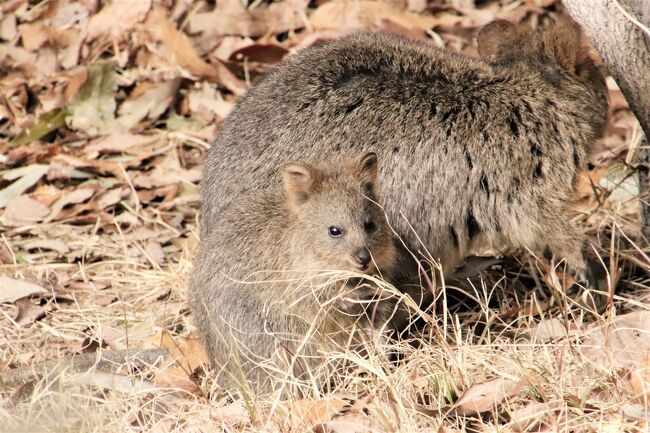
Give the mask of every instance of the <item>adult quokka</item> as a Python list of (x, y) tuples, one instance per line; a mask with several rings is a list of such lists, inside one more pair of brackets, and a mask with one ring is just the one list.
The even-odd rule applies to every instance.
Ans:
[(198, 327), (217, 372), (217, 381), (225, 387), (257, 391), (272, 391), (287, 381), (318, 379), (324, 385), (344, 364), (329, 357), (331, 351), (367, 353), (367, 344), (373, 345), (397, 307), (392, 298), (362, 278), (363, 274), (389, 276), (394, 270), (395, 253), (393, 236), (377, 198), (377, 155), (370, 153), (357, 160), (328, 165), (315, 165), (299, 162), (286, 163), (282, 168), (283, 188), (242, 196), (221, 213), (220, 221), (203, 235), (190, 286), (190, 299)]
[[(583, 255), (584, 237), (569, 219), (568, 206), (577, 170), (584, 165), (590, 144), (602, 133), (608, 112), (604, 79), (590, 58), (580, 28), (568, 19), (562, 18), (535, 32), (526, 25), (494, 20), (481, 29), (477, 37), (480, 59), (441, 50), (421, 42), (387, 34), (354, 34), (299, 52), (258, 83), (242, 98), (226, 120), (205, 161), (202, 192), (202, 235), (209, 236), (223, 224), (224, 210), (237, 196), (269, 187), (279, 162), (288, 158), (337, 160), (352, 152), (376, 151), (383, 163), (383, 192), (389, 221), (412, 251), (441, 261), (445, 273), (450, 274), (472, 250), (482, 247), (528, 248), (538, 255), (565, 260), (570, 270), (584, 280), (586, 267)], [(401, 254), (403, 263), (411, 258)]]

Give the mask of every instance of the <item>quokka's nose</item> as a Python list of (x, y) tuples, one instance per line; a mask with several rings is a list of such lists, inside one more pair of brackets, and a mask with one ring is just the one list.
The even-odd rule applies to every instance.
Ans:
[(369, 251), (368, 248), (364, 247), (362, 248), (361, 248), (355, 253), (355, 257), (357, 261), (360, 265), (364, 267), (368, 265), (369, 264), (371, 260), (371, 256)]

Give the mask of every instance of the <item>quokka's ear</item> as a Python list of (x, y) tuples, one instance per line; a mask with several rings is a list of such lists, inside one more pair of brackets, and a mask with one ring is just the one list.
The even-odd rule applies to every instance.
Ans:
[(366, 187), (371, 191), (374, 191), (375, 185), (377, 180), (379, 167), (378, 166), (378, 158), (376, 153), (370, 152), (359, 158), (356, 164), (356, 171), (358, 176)]
[(282, 176), (284, 189), (287, 197), (293, 204), (299, 204), (307, 200), (314, 187), (318, 177), (317, 171), (311, 166), (305, 163), (296, 161), (292, 161), (284, 165), (282, 169)]
[(478, 52), (482, 57), (501, 58), (506, 57), (510, 54), (520, 51), (521, 46), (529, 42), (533, 32), (523, 24), (515, 24), (508, 21), (499, 19), (491, 22), (482, 27), (478, 33), (477, 38)]
[(578, 24), (566, 16), (560, 15), (545, 29), (539, 31), (540, 48), (544, 55), (566, 70), (569, 74), (576, 75), (580, 74), (579, 69), (586, 63), (592, 64), (589, 54), (588, 48), (582, 32)]

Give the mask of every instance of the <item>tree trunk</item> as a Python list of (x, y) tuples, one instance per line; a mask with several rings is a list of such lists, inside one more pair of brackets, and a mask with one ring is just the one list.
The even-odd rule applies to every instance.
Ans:
[[(650, 36), (646, 33), (650, 25), (650, 0), (564, 0), (563, 2), (573, 19), (581, 25), (594, 47), (598, 50), (610, 72), (620, 87), (645, 134), (646, 140), (650, 139)], [(639, 169), (639, 177), (641, 201), (640, 205), (642, 233), (646, 240), (650, 240), (650, 206), (645, 193), (650, 189), (648, 183), (648, 169), (650, 165), (650, 153), (644, 145), (638, 155), (641, 162)], [(646, 30), (641, 29), (630, 17), (639, 22)], [(621, 8), (629, 15), (624, 14)]]

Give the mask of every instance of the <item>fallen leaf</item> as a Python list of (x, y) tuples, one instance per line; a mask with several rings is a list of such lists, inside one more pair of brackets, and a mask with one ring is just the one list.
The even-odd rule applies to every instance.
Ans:
[(185, 33), (179, 30), (169, 21), (163, 8), (155, 8), (153, 12), (154, 18), (157, 22), (160, 28), (161, 38), (166, 49), (173, 57), (178, 65), (188, 70), (190, 73), (199, 77), (216, 77), (217, 71), (213, 66), (206, 62), (198, 55), (189, 38)]
[(254, 62), (271, 63), (271, 64), (280, 62), (289, 51), (280, 45), (272, 44), (259, 44), (255, 43), (253, 44), (247, 45), (232, 51), (228, 58), (229, 60), (240, 61), (244, 59)]
[(268, 34), (276, 34), (305, 27), (306, 16), (305, 10), (309, 1), (301, 0), (290, 0), (262, 5), (255, 8), (248, 9), (239, 0), (225, 0), (217, 3), (213, 11), (192, 14), (188, 20), (188, 29), (190, 33), (202, 33), (204, 38), (214, 38), (220, 36), (230, 36), (234, 35), (256, 37)]
[(110, 62), (100, 62), (90, 66), (88, 78), (75, 94), (67, 108), (66, 122), (71, 129), (83, 131), (90, 135), (107, 134), (121, 132), (125, 129), (115, 118), (115, 111), (116, 107), (115, 94), (117, 87), (117, 75), (114, 64)]
[(157, 386), (166, 386), (184, 389), (195, 392), (198, 388), (195, 382), (190, 378), (194, 371), (202, 366), (210, 364), (208, 356), (199, 337), (195, 335), (190, 335), (184, 339), (175, 339), (164, 329), (160, 336), (160, 348), (165, 348), (170, 350), (170, 356), (163, 364), (168, 366), (157, 372), (154, 382)]
[(562, 403), (558, 401), (553, 402), (532, 402), (520, 409), (509, 412), (510, 420), (508, 426), (512, 428), (516, 431), (532, 431), (541, 424), (546, 416), (555, 412), (561, 407)]
[(39, 139), (49, 133), (65, 125), (65, 120), (67, 113), (65, 109), (57, 108), (42, 115), (33, 125), (19, 133), (11, 142), (12, 147), (30, 143), (31, 142)]
[(31, 187), (43, 177), (47, 172), (49, 168), (47, 165), (33, 164), (28, 166), (4, 172), (1, 176), (6, 180), (12, 180), (17, 179), (11, 184), (0, 191), (0, 209), (5, 207), (12, 198), (20, 196), (25, 191)]
[(520, 393), (527, 381), (523, 379), (516, 382), (502, 377), (500, 377), (489, 381), (472, 385), (457, 401), (454, 405), (455, 411), (461, 415), (466, 415), (484, 412), (492, 409), (498, 404), (507, 398), (512, 397)]
[(128, 35), (130, 30), (139, 22), (143, 21), (151, 8), (152, 0), (140, 0), (136, 1), (128, 0), (114, 0), (107, 4), (97, 13), (91, 16), (88, 22), (87, 35), (89, 42), (101, 36), (108, 35), (116, 37)]
[(11, 199), (10, 199), (6, 206), (5, 212), (3, 213), (1, 218), (4, 223), (11, 226), (18, 226), (34, 224), (35, 223), (44, 220), (50, 212), (50, 208), (26, 195), (22, 195)]
[(389, 3), (373, 0), (361, 0), (353, 2), (327, 2), (317, 8), (310, 16), (310, 22), (315, 31), (334, 30), (348, 30), (382, 28), (382, 21), (391, 21), (398, 25), (407, 29), (418, 29), (424, 31), (432, 28), (440, 22), (435, 17), (418, 14), (409, 11), (401, 10)]
[(23, 247), (26, 250), (39, 249), (48, 250), (52, 250), (57, 252), (62, 255), (66, 254), (71, 250), (62, 240), (58, 239), (35, 239), (24, 244)]
[(237, 400), (224, 406), (215, 407), (212, 412), (212, 419), (217, 422), (225, 424), (229, 426), (235, 426), (247, 424), (251, 422), (250, 415), (242, 400)]
[(95, 203), (95, 208), (98, 210), (104, 209), (114, 205), (118, 203), (125, 197), (129, 195), (129, 190), (126, 188), (115, 188), (101, 194)]
[(6, 41), (11, 42), (15, 41), (19, 36), (17, 28), (17, 23), (16, 16), (13, 14), (9, 13), (0, 18), (0, 38)]
[(82, 203), (92, 197), (95, 191), (89, 188), (80, 188), (75, 190), (61, 196), (52, 206), (51, 212), (45, 220), (47, 222), (54, 220), (61, 212), (65, 206), (72, 204)]
[(52, 36), (50, 28), (42, 24), (38, 23), (35, 24), (29, 23), (18, 25), (18, 31), (21, 37), (23, 47), (29, 51), (36, 51), (44, 45)]
[(13, 320), (15, 321), (17, 325), (22, 326), (32, 323), (42, 317), (47, 313), (47, 309), (42, 306), (34, 304), (31, 300), (27, 299), (20, 299), (16, 301), (16, 305), (18, 309), (17, 313)]
[(542, 320), (539, 324), (531, 328), (528, 332), (530, 336), (530, 342), (538, 344), (553, 340), (561, 339), (576, 334), (578, 330), (573, 328), (573, 323), (566, 324), (566, 319), (562, 319), (555, 317), (554, 318)]
[(24, 280), (10, 278), (5, 275), (0, 275), (0, 303), (12, 303), (20, 299), (25, 298), (34, 294), (44, 294), (49, 293), (47, 290), (40, 286)]
[(118, 111), (119, 116), (116, 121), (125, 129), (128, 130), (132, 128), (142, 120), (146, 118), (152, 120), (158, 119), (167, 109), (173, 101), (175, 97), (180, 83), (180, 79), (175, 79), (164, 82), (157, 83), (136, 97), (125, 100), (121, 105)]
[(234, 103), (225, 101), (218, 91), (208, 83), (203, 83), (199, 89), (191, 89), (188, 94), (188, 101), (190, 112), (207, 123), (212, 122), (215, 116), (219, 119), (225, 119), (234, 106)]
[(96, 159), (100, 154), (109, 153), (121, 153), (137, 147), (147, 145), (159, 140), (159, 137), (154, 135), (142, 135), (126, 133), (122, 133), (120, 134), (113, 134), (103, 137), (101, 137), (93, 141), (84, 148), (84, 152), (89, 159)]
[(643, 365), (650, 350), (650, 311), (638, 311), (615, 317), (612, 322), (591, 329), (580, 350), (584, 356), (602, 367), (607, 369), (632, 368)]

